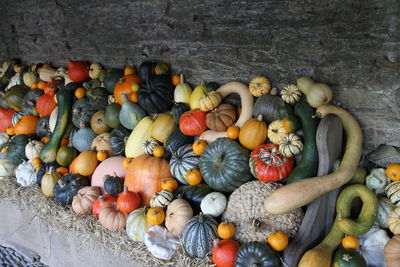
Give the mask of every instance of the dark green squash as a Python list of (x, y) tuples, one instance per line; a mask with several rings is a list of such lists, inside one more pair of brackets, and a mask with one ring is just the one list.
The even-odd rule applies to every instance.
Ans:
[(248, 267), (252, 266), (263, 267), (277, 267), (282, 266), (279, 257), (265, 244), (257, 241), (253, 241), (245, 244), (240, 247), (237, 253), (235, 263), (235, 267)]
[(122, 106), (117, 103), (112, 103), (107, 106), (105, 114), (105, 120), (107, 125), (112, 128), (116, 128), (120, 125), (119, 114)]
[(139, 67), (139, 71), (138, 73), (142, 81), (144, 81), (150, 76), (154, 74), (155, 70), (156, 63), (147, 60), (147, 61), (142, 62), (140, 66)]
[(166, 153), (165, 157), (170, 157), (171, 155), (171, 151), (175, 151), (180, 147), (186, 144), (192, 144), (194, 139), (194, 137), (185, 135), (180, 131), (179, 127), (178, 127), (173, 130), (173, 131), (168, 138), (164, 144), (165, 149)]
[(170, 110), (173, 104), (173, 96), (174, 88), (171, 82), (171, 77), (168, 75), (150, 75), (145, 81), (144, 79), (138, 93), (138, 102), (141, 107), (150, 114), (162, 113)]
[(90, 88), (86, 90), (86, 97), (88, 97), (91, 105), (98, 109), (95, 111), (104, 110), (105, 110), (108, 104), (108, 96), (109, 94), (105, 88), (101, 87), (97, 87), (95, 88)]
[(189, 220), (186, 224), (181, 238), (183, 246), (185, 250), (190, 256), (198, 258), (203, 258), (210, 253), (214, 245), (214, 240), (218, 240), (217, 230), (218, 224), (216, 220), (212, 217), (208, 215), (204, 215), (201, 213)]
[(75, 127), (80, 128), (91, 125), (90, 124), (91, 118), (93, 114), (100, 110), (97, 106), (91, 105), (90, 100), (89, 98), (85, 97), (78, 100), (73, 104), (72, 111), (72, 121)]
[(36, 129), (36, 135), (40, 138), (42, 138), (48, 136), (48, 137), (52, 135), (51, 134), (49, 123), (49, 116), (47, 116), (39, 118), (38, 123)]
[(55, 184), (54, 189), (54, 197), (62, 206), (70, 205), (72, 202), (73, 197), (78, 193), (79, 189), (90, 185), (89, 179), (87, 177), (79, 175), (80, 174), (68, 174), (64, 176)]
[(104, 85), (107, 91), (112, 94), (114, 93), (114, 88), (116, 84), (119, 80), (124, 74), (123, 70), (114, 68), (109, 70), (108, 70), (104, 76)]
[(225, 192), (232, 192), (241, 185), (251, 179), (252, 177), (249, 166), (249, 152), (237, 143), (237, 142), (227, 138), (219, 138), (206, 147), (205, 151), (201, 154), (199, 162), (199, 167), (205, 182), (212, 188), (218, 191)]
[[(82, 87), (82, 83), (72, 82), (68, 83), (64, 88), (65, 90), (74, 92), (77, 88)], [(65, 81), (60, 81), (60, 86), (63, 86), (63, 82)]]
[(67, 166), (72, 162), (74, 158), (78, 156), (78, 152), (74, 147), (68, 146), (61, 146), (58, 150), (57, 152), (56, 161), (59, 165), (66, 167)]
[(279, 107), (286, 105), (284, 103), (279, 96), (268, 94), (263, 94), (262, 96), (258, 97), (255, 103), (253, 110), (253, 117), (257, 118), (260, 115), (262, 115), (263, 120), (268, 122), (269, 123), (276, 120), (280, 118), (279, 109)]
[(332, 267), (367, 267), (367, 264), (364, 258), (361, 254), (354, 250), (350, 250), (342, 248), (337, 249), (333, 256)]
[(171, 110), (171, 113), (174, 120), (178, 125), (179, 123), (180, 117), (181, 117), (183, 113), (190, 110), (190, 106), (188, 104), (180, 102), (174, 102), (174, 104)]
[(24, 85), (15, 85), (5, 92), (5, 98), (7, 102), (8, 105), (16, 111), (21, 111), (22, 109), (22, 102), (25, 96), (28, 92), (29, 88)]
[(205, 85), (207, 92), (215, 91), (216, 90), (220, 87), (219, 83), (215, 82), (207, 82)]
[(57, 93), (58, 111), (56, 126), (49, 142), (45, 144), (41, 152), (40, 157), (43, 163), (47, 163), (54, 162), (56, 159), (57, 152), (68, 126), (71, 117), (72, 97), (72, 91), (62, 90)]
[(200, 184), (198, 185), (194, 185), (181, 186), (174, 192), (176, 198), (182, 198), (188, 201), (191, 206), (192, 206), (194, 215), (195, 214), (197, 214), (201, 212), (201, 207), (200, 207), (202, 199), (208, 194), (212, 192), (214, 192), (215, 191), (206, 184)]
[(103, 186), (104, 190), (107, 194), (116, 195), (122, 192), (123, 190), (124, 180), (117, 176), (112, 176), (106, 175), (104, 178), (104, 184)]
[(11, 138), (9, 142), (2, 144), (1, 147), (8, 147), (6, 153), (6, 158), (12, 161), (17, 164), (19, 164), (27, 160), (27, 158), (25, 154), (25, 148), (30, 139), (28, 135), (20, 134), (21, 135), (16, 135)]
[(318, 152), (316, 142), (316, 136), (318, 124), (318, 119), (314, 117), (314, 110), (306, 102), (300, 102), (295, 105), (294, 113), (300, 120), (302, 126), (303, 132), (303, 141), (304, 147), (303, 149), (301, 161), (297, 164), (288, 177), (287, 183), (292, 183), (304, 178), (317, 176), (318, 164)]
[(30, 115), (39, 116), (39, 114), (36, 108), (36, 103), (38, 99), (43, 93), (43, 91), (39, 89), (31, 89), (33, 90), (29, 90), (27, 94), (25, 96), (22, 102), (22, 111), (26, 114)]
[(44, 175), (45, 174), (50, 170), (50, 168), (55, 172), (60, 166), (55, 162), (51, 163), (48, 163), (43, 165), (39, 170), (36, 175), (37, 184), (40, 185), (41, 185), (41, 182)]
[(121, 125), (111, 131), (111, 135), (109, 143), (110, 143), (111, 149), (116, 155), (123, 155), (125, 151), (125, 146), (130, 134), (132, 132)]

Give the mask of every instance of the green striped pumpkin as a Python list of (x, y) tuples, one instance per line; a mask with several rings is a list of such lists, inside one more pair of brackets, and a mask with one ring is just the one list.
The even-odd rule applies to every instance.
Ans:
[(204, 180), (212, 189), (222, 192), (232, 192), (243, 184), (252, 178), (249, 165), (249, 152), (238, 144), (237, 142), (226, 138), (219, 138), (206, 147), (205, 151), (201, 154), (199, 162), (199, 167)]
[(160, 192), (156, 192), (150, 201), (150, 206), (153, 207), (159, 207), (164, 208), (168, 206), (170, 204), (174, 197), (173, 193), (167, 190), (163, 190)]
[(400, 181), (395, 181), (397, 182), (393, 182), (387, 185), (385, 189), (385, 193), (387, 197), (393, 204), (397, 206), (399, 203), (400, 205)]
[(127, 218), (126, 229), (126, 231), (128, 235), (132, 240), (137, 241), (144, 242), (145, 235), (148, 231), (150, 227), (150, 225), (147, 221), (146, 216), (147, 211), (147, 207), (143, 207), (145, 208), (139, 208), (131, 212)]
[(375, 225), (379, 226), (379, 227), (384, 229), (388, 229), (388, 218), (391, 213), (395, 208), (395, 206), (391, 203), (389, 199), (385, 197), (379, 197), (377, 214), (375, 222)]
[(204, 215), (201, 213), (189, 220), (185, 226), (184, 230), (182, 234), (182, 240), (183, 246), (185, 250), (190, 256), (198, 258), (203, 258), (212, 251), (213, 245), (214, 240), (218, 240), (217, 229), (218, 224), (216, 220), (212, 217), (208, 215)]
[(180, 182), (184, 184), (189, 184), (186, 180), (186, 172), (193, 168), (198, 168), (199, 156), (194, 153), (192, 149), (192, 145), (191, 144), (187, 144), (182, 146), (175, 152), (172, 151), (172, 156), (170, 160), (170, 169), (173, 176)]

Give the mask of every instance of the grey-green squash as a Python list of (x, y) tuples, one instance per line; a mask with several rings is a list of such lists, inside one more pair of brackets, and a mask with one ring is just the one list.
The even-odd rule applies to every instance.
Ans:
[(82, 128), (73, 133), (72, 138), (72, 143), (73, 147), (77, 149), (80, 152), (86, 151), (91, 149), (91, 145), (96, 135), (92, 129), (90, 128)]
[(117, 103), (112, 103), (107, 106), (105, 114), (105, 120), (107, 125), (112, 128), (116, 128), (120, 125), (119, 114), (122, 106)]
[(185, 250), (190, 256), (198, 258), (203, 258), (210, 253), (213, 247), (214, 240), (218, 239), (217, 230), (218, 223), (214, 218), (208, 215), (204, 215), (201, 213), (189, 220), (185, 226), (183, 233), (181, 238), (183, 246)]
[(376, 194), (380, 194), (384, 192), (386, 187), (391, 181), (386, 175), (386, 172), (384, 168), (376, 168), (371, 170), (370, 174), (366, 177), (366, 185), (369, 189), (374, 191)]
[(277, 267), (282, 265), (279, 258), (266, 244), (257, 241), (253, 241), (242, 245), (239, 249), (236, 255), (235, 263), (235, 267), (247, 267), (251, 266), (264, 267)]
[(146, 112), (138, 105), (128, 100), (126, 94), (122, 94), (122, 98), (123, 102), (119, 115), (119, 119), (121, 123), (124, 127), (128, 129), (133, 130), (139, 122), (142, 119), (146, 116)]
[(395, 208), (395, 206), (391, 203), (389, 199), (385, 197), (379, 197), (378, 200), (378, 208), (376, 217), (375, 221), (375, 225), (377, 225), (379, 227), (384, 229), (388, 229), (388, 218), (391, 213)]
[(192, 147), (192, 145), (188, 144), (181, 146), (176, 152), (172, 152), (172, 156), (170, 160), (170, 170), (172, 175), (180, 182), (184, 184), (189, 184), (186, 180), (186, 172), (193, 168), (198, 168), (199, 164), (199, 156), (194, 153)]
[(204, 180), (211, 188), (221, 192), (232, 192), (241, 185), (252, 178), (249, 165), (249, 152), (238, 144), (237, 142), (227, 138), (219, 138), (207, 146), (205, 150), (201, 155), (199, 161), (199, 167)]

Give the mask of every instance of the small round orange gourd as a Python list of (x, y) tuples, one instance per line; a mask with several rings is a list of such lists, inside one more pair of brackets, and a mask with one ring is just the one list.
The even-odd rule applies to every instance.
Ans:
[(356, 237), (352, 235), (346, 235), (342, 240), (342, 246), (346, 249), (356, 250), (359, 246), (359, 242), (357, 238), (358, 237)]
[(242, 145), (246, 148), (250, 150), (254, 150), (258, 145), (265, 143), (265, 142), (267, 138), (267, 129), (268, 131), (267, 124), (263, 121), (262, 120), (262, 115), (260, 115), (256, 118), (252, 118), (245, 122), (245, 124), (241, 127), (239, 135), (239, 140)]
[(175, 179), (171, 178), (163, 178), (161, 182), (162, 191), (163, 190), (167, 190), (171, 192), (174, 192), (178, 187), (178, 183)]
[(225, 239), (231, 239), (234, 235), (236, 231), (236, 228), (234, 224), (233, 223), (229, 223), (225, 221), (226, 222), (222, 222), (218, 225), (217, 232), (220, 238)]
[(235, 140), (239, 137), (240, 129), (238, 126), (233, 126), (235, 125), (228, 127), (227, 132), (227, 137), (230, 139)]
[(186, 178), (187, 182), (191, 185), (197, 185), (201, 183), (203, 179), (201, 174), (200, 170), (196, 168), (191, 168), (186, 174)]
[(281, 251), (285, 249), (289, 243), (289, 239), (285, 232), (284, 232), (280, 230), (278, 232), (272, 233), (268, 236), (268, 244), (273, 250), (277, 251)]
[(131, 212), (139, 207), (141, 203), (141, 199), (139, 194), (135, 192), (132, 192), (128, 191), (128, 187), (124, 185), (124, 190), (118, 197), (117, 201), (117, 205), (120, 211), (127, 213)]
[(390, 163), (386, 169), (386, 174), (388, 178), (394, 181), (399, 181), (400, 179), (400, 164), (394, 163), (391, 164)]
[(150, 208), (147, 213), (146, 216), (148, 223), (152, 224), (153, 225), (158, 225), (163, 223), (165, 219), (165, 215), (166, 216), (164, 211), (163, 208), (159, 207), (152, 207), (154, 208)]
[(169, 163), (166, 159), (153, 157), (143, 154), (133, 159), (129, 167), (125, 179), (124, 185), (128, 186), (129, 191), (133, 191), (139, 193), (142, 199), (144, 205), (150, 206), (150, 200), (155, 193), (162, 190), (161, 186), (161, 182), (163, 178), (172, 177), (169, 166)]
[(195, 141), (192, 146), (193, 152), (197, 155), (201, 155), (204, 151), (208, 144), (205, 140), (204, 140), (199, 139)]

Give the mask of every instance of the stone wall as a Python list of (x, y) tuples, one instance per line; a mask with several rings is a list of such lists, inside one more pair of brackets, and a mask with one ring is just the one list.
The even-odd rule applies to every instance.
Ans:
[(48, 61), (57, 66), (66, 64), (66, 59), (83, 60), (102, 63), (106, 66), (122, 67), (127, 63), (138, 65), (143, 59), (142, 53), (147, 53), (151, 59), (169, 62), (175, 71), (184, 73), (191, 84), (196, 85), (202, 80), (214, 80), (222, 82), (233, 80), (248, 82), (253, 75), (264, 75), (270, 78), (274, 86), (279, 88), (288, 83), (293, 83), (298, 75), (310, 75), (316, 80), (328, 83), (334, 89), (334, 102), (340, 104), (356, 115), (362, 125), (365, 138), (365, 149), (369, 150), (382, 143), (400, 145), (400, 20), (400, 6), (397, 0), (322, 0), (318, 1), (304, 0), (254, 0), (250, 1), (192, 0), (111, 0), (107, 1), (97, 0), (86, 1), (78, 0), (61, 1), (31, 0), (1, 0), (0, 5), (0, 33), (0, 61), (10, 57), (19, 58), (28, 63)]

